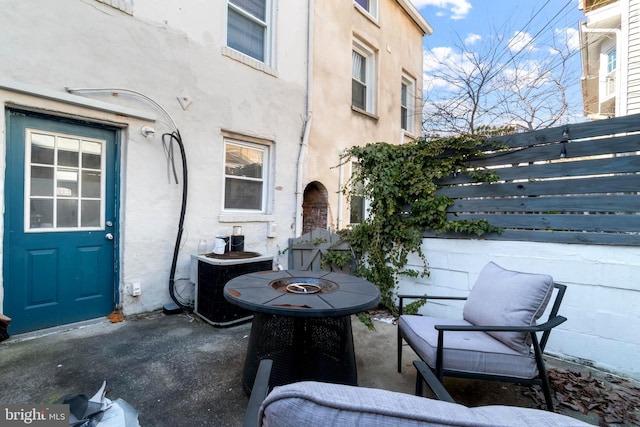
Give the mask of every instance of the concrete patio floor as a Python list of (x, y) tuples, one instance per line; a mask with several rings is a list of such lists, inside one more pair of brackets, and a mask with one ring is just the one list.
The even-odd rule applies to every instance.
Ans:
[[(167, 316), (159, 312), (125, 318), (120, 324), (105, 320), (76, 324), (71, 328), (62, 328), (15, 336), (0, 344), (0, 403), (53, 403), (67, 394), (93, 395), (105, 379), (107, 383), (107, 397), (111, 399), (122, 398), (138, 411), (141, 427), (240, 426), (248, 400), (241, 387), (242, 368), (251, 324), (247, 323), (226, 328), (216, 328), (195, 316), (180, 314)], [(376, 331), (370, 331), (354, 316), (353, 326), (359, 385), (409, 393), (414, 393), (415, 372), (411, 362), (417, 358), (405, 345), (403, 373), (396, 373), (396, 326), (376, 320)], [(523, 394), (527, 387), (492, 382), (446, 379), (445, 384), (456, 400), (469, 406), (500, 404), (535, 407), (533, 400)], [(561, 406), (560, 412), (598, 426), (598, 415), (590, 413), (587, 417)], [(548, 358), (548, 366), (586, 371), (585, 367)], [(589, 375), (604, 376), (602, 372), (590, 370)]]

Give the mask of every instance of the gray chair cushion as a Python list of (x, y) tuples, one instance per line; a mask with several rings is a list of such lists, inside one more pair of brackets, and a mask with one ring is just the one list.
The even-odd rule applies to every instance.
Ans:
[[(483, 332), (466, 332), (450, 331), (444, 333), (444, 341), (443, 368), (457, 371), (470, 372), (480, 372), (487, 374), (529, 379), (537, 376), (537, 368), (533, 353), (522, 354), (489, 335)], [(438, 325), (471, 325), (467, 321), (460, 319), (435, 318), (431, 317), (410, 315), (404, 315), (399, 318), (398, 326), (405, 340), (412, 348), (420, 358), (434, 369), (436, 364), (438, 332), (433, 326)]]
[[(551, 276), (543, 274), (535, 274), (518, 272), (504, 269), (491, 261), (482, 270), (470, 293), (463, 309), (463, 318), (474, 325), (493, 326), (533, 326), (543, 313), (553, 292), (553, 280)], [(528, 354), (531, 346), (529, 334), (514, 332), (487, 332), (492, 336), (524, 355)]]
[(261, 406), (258, 425), (266, 427), (311, 427), (350, 426), (374, 427), (477, 426), (583, 426), (587, 425), (575, 419), (547, 411), (505, 406), (490, 406), (470, 408), (457, 404), (383, 390), (316, 382), (300, 382), (276, 388), (268, 395)]

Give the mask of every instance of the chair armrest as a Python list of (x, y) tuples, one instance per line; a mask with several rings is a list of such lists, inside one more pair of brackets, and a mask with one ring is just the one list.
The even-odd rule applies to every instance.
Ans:
[(269, 385), (273, 361), (269, 359), (263, 359), (260, 362), (248, 404), (243, 421), (243, 427), (254, 427), (258, 426), (259, 422), (258, 416), (260, 407), (270, 390), (270, 386)]
[(433, 327), (439, 331), (479, 331), (483, 332), (487, 331), (516, 332), (538, 332), (545, 331), (559, 325), (568, 319), (562, 316), (557, 316), (542, 324), (530, 326), (505, 326), (483, 325), (436, 325)]
[(441, 379), (443, 370), (444, 346), (444, 331), (464, 331), (471, 332), (475, 331), (482, 332), (492, 331), (515, 332), (524, 332), (530, 334), (534, 347), (536, 357), (541, 359), (543, 348), (541, 348), (536, 337), (536, 333), (549, 330), (567, 320), (564, 316), (555, 316), (543, 324), (530, 326), (496, 326), (474, 325), (464, 326), (466, 325), (435, 325), (434, 327), (438, 332), (438, 341), (436, 355), (436, 364), (435, 373), (437, 378)]
[(398, 294), (399, 304), (399, 315), (403, 315), (404, 299), (420, 299), (431, 300), (429, 299), (436, 300), (466, 300), (468, 297), (444, 296), (430, 296), (426, 294), (420, 295), (402, 294)]
[(421, 361), (414, 361), (413, 363), (417, 371), (416, 395), (422, 396), (422, 381), (426, 382), (426, 383), (432, 391), (436, 398), (439, 400), (455, 403), (455, 401), (435, 375), (431, 369), (425, 362), (420, 360)]

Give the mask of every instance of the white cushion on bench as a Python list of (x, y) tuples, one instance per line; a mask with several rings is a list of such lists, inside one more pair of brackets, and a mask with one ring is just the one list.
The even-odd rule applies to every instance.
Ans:
[(264, 401), (260, 410), (259, 425), (266, 427), (326, 427), (335, 426), (390, 427), (413, 426), (417, 427), (434, 426), (472, 426), (476, 427), (491, 426), (543, 426), (547, 427), (562, 426), (584, 426), (588, 425), (573, 418), (542, 410), (505, 406), (488, 406), (472, 408), (457, 404), (384, 390), (316, 382), (300, 382), (275, 388)]

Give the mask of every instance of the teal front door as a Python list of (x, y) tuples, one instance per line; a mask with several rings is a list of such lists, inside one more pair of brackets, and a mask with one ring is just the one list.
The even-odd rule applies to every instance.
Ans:
[(15, 334), (105, 316), (113, 310), (116, 300), (114, 281), (117, 263), (115, 252), (117, 241), (116, 216), (116, 149), (117, 129), (11, 110), (6, 113), (7, 125), (3, 261), (4, 313), (13, 319), (8, 332)]

